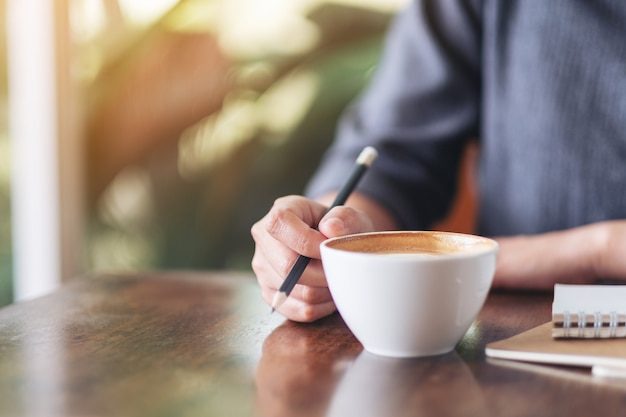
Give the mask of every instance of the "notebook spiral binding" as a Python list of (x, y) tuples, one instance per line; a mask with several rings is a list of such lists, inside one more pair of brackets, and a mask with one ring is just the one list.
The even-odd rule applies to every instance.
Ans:
[(587, 285), (555, 284), (552, 311), (552, 334), (554, 338), (626, 338), (626, 285)]
[(626, 314), (621, 314), (616, 311), (611, 311), (607, 314), (602, 314), (599, 310), (589, 314), (584, 311), (579, 311), (575, 313), (566, 310), (562, 312), (562, 317), (554, 316), (553, 319), (555, 325), (553, 329), (553, 336), (567, 338), (605, 338), (626, 337)]

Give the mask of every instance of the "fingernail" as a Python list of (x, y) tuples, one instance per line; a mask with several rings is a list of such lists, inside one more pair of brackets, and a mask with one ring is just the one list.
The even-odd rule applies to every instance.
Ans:
[(345, 231), (346, 227), (344, 221), (338, 218), (331, 218), (324, 221), (324, 229), (326, 230), (330, 229), (330, 231), (334, 232), (333, 235), (337, 235), (341, 234)]

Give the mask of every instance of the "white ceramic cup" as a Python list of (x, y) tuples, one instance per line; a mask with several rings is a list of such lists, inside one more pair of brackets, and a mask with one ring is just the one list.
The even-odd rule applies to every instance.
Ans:
[(478, 236), (445, 232), (401, 231), (366, 233), (333, 238), (321, 243), (321, 253), (323, 266), (331, 293), (338, 310), (349, 328), (368, 352), (393, 357), (414, 357), (441, 354), (451, 351), (465, 334), (483, 306), (494, 276), (498, 245), (494, 240)]

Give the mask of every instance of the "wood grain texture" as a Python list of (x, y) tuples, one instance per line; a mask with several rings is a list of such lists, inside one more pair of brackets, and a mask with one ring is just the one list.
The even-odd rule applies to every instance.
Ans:
[(493, 293), (476, 321), (453, 353), (435, 357), (403, 360), (378, 357), (365, 352), (337, 314), (311, 324), (294, 323), (268, 311), (252, 275), (228, 273), (171, 273), (99, 276), (73, 282), (50, 296), (0, 309), (0, 416), (264, 416), (402, 416), (425, 415), (466, 416), (559, 416), (620, 415), (626, 404), (626, 382), (593, 379), (589, 373), (576, 369), (486, 361), (484, 344), (508, 337), (550, 320), (551, 293)]

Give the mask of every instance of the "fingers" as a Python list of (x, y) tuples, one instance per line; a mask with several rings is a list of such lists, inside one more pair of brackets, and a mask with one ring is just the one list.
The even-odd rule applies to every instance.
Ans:
[(329, 238), (341, 236), (349, 234), (360, 233), (374, 231), (374, 226), (372, 220), (362, 212), (346, 206), (340, 206), (332, 209), (321, 220), (318, 228), (323, 235)]
[[(324, 284), (320, 286), (300, 284), (296, 285), (285, 302), (277, 308), (277, 311), (292, 320), (301, 321), (311, 321), (333, 312), (334, 306), (330, 292), (327, 286), (320, 260), (312, 260), (307, 267), (300, 281), (301, 283), (307, 275), (308, 277), (307, 282), (321, 280)], [(261, 261), (261, 266), (255, 270), (263, 298), (268, 305), (271, 305), (273, 298), (283, 281), (285, 275), (281, 274), (277, 274), (272, 270), (265, 270), (264, 267), (267, 263)]]
[(321, 233), (313, 229), (309, 224), (316, 223), (326, 210), (324, 206), (302, 197), (287, 197), (278, 200), (267, 215), (253, 226), (251, 231), (255, 244), (255, 252), (252, 262), (252, 266), (261, 285), (267, 285), (273, 289), (277, 289), (290, 271), (297, 258), (301, 254), (309, 257), (313, 260), (305, 270), (300, 280), (301, 283), (316, 286), (327, 286), (321, 266), (314, 261), (319, 259), (319, 245), (326, 239)]
[[(287, 276), (293, 264), (281, 263), (285, 264), (285, 272), (273, 268), (271, 264), (272, 260), (263, 255), (259, 255), (257, 250), (253, 258), (252, 265), (258, 281), (262, 288), (267, 288), (274, 292), (278, 290)], [(298, 285), (316, 288), (327, 288), (327, 283), (320, 260), (313, 259), (308, 264), (298, 281)], [(297, 297), (299, 293), (296, 286), (289, 297)]]
[[(335, 312), (336, 308), (329, 291), (327, 287), (315, 287), (297, 284), (290, 295), (284, 303), (277, 308), (277, 312), (281, 314), (288, 319), (300, 322), (312, 322)], [(273, 290), (268, 287), (262, 287), (262, 295), (265, 302), (270, 306), (276, 290)]]
[(257, 237), (262, 239), (270, 237), (297, 253), (313, 258), (319, 258), (319, 244), (326, 238), (314, 228), (327, 210), (325, 206), (303, 197), (291, 196), (277, 199), (268, 214), (257, 225), (253, 226), (253, 236), (258, 245)]
[[(336, 207), (326, 214), (327, 208), (323, 205), (300, 196), (290, 196), (278, 199), (268, 213), (252, 227), (251, 233), (255, 243), (255, 251), (252, 261), (252, 267), (257, 277), (264, 300), (269, 304), (300, 254), (309, 257), (311, 261), (285, 303), (278, 308), (278, 312), (290, 319), (298, 321), (312, 321), (334, 312), (335, 307), (328, 289), (320, 259), (320, 244), (328, 237), (333, 237), (347, 234), (373, 230), (372, 222), (363, 213), (348, 207)], [(319, 223), (319, 231), (313, 227)]]

